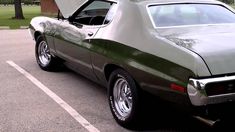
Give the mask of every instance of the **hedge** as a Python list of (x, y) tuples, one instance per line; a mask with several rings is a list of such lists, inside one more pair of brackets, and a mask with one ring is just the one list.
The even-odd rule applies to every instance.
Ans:
[(234, 4), (234, 0), (219, 0), (221, 1), (228, 4)]
[[(14, 0), (0, 0), (0, 4), (14, 4)], [(35, 0), (21, 0), (22, 3), (27, 4), (33, 4)]]

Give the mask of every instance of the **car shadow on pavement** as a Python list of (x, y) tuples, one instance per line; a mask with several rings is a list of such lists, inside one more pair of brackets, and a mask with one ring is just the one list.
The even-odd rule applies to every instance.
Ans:
[(145, 115), (140, 123), (135, 127), (131, 129), (135, 131), (152, 132), (199, 132), (203, 131), (210, 132), (221, 132), (225, 131), (227, 132), (231, 132), (235, 131), (235, 123), (230, 119), (225, 119), (214, 126), (213, 127), (206, 124), (194, 118), (189, 114), (185, 113), (182, 111), (172, 106), (166, 102), (162, 101), (160, 101), (155, 97), (151, 97), (156, 99), (147, 105), (151, 105), (147, 108), (146, 106), (146, 110)]

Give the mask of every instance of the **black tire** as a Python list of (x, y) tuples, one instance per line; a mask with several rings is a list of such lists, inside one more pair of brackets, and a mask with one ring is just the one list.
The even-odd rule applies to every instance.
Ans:
[[(48, 45), (44, 37), (42, 35), (38, 37), (37, 37), (36, 41), (35, 52), (36, 60), (39, 66), (42, 70), (49, 71), (55, 71), (56, 67), (57, 65), (58, 67), (59, 59), (57, 58), (52, 56), (50, 53)], [(42, 54), (42, 50), (39, 49), (42, 49), (43, 45), (45, 48), (47, 45), (47, 51), (45, 51), (45, 54), (47, 54), (47, 57), (43, 56)], [(48, 61), (43, 60), (43, 57), (45, 60), (48, 56)]]
[[(112, 114), (117, 122), (119, 124), (124, 127), (129, 128), (131, 128), (139, 122), (140, 116), (140, 93), (138, 92), (138, 88), (133, 78), (125, 71), (121, 69), (117, 69), (111, 73), (109, 80), (109, 84), (108, 93), (109, 104)], [(132, 101), (131, 110), (125, 114), (125, 112), (121, 112), (120, 109), (120, 108), (117, 102), (121, 102), (119, 101), (115, 101), (115, 93), (114, 91), (121, 88), (118, 88), (115, 86), (120, 85), (121, 87), (125, 87), (126, 84), (121, 84), (121, 82), (123, 83), (127, 83), (129, 90), (125, 90), (131, 92)], [(128, 98), (128, 96), (124, 96), (127, 98)], [(123, 104), (127, 104), (129, 103), (125, 103)]]

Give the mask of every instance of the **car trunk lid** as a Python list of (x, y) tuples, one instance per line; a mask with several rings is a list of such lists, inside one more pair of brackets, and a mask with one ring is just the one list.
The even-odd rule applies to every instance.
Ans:
[(210, 25), (198, 26), (178, 27), (170, 28), (158, 29), (159, 33), (167, 39), (173, 42), (178, 45), (190, 50), (196, 53), (201, 56), (209, 68), (212, 75), (217, 75), (231, 73), (235, 73), (235, 24), (221, 24), (219, 25)]

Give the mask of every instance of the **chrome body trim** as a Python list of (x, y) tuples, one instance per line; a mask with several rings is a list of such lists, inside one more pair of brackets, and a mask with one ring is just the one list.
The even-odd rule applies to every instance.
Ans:
[(210, 96), (207, 96), (205, 88), (206, 85), (210, 83), (221, 82), (235, 80), (235, 76), (226, 76), (224, 77), (220, 77), (205, 79), (189, 79), (189, 83), (187, 87), (187, 92), (189, 97), (192, 104), (192, 105), (197, 106), (201, 106), (211, 104), (215, 104), (222, 103), (226, 102), (235, 101), (235, 93), (222, 94)]
[(193, 116), (194, 118), (212, 127), (215, 126), (219, 121), (220, 123), (220, 119), (214, 120), (207, 119), (199, 116)]

